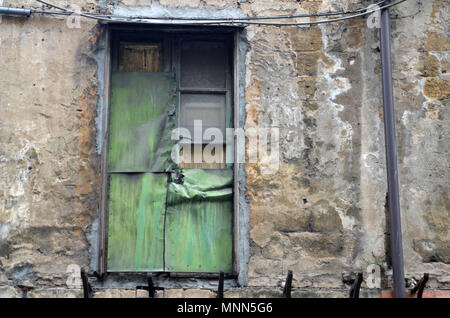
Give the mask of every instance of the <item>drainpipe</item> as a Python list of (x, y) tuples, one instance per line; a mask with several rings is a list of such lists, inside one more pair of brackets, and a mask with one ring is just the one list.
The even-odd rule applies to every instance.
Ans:
[(381, 12), (381, 25), (380, 34), (381, 50), (382, 72), (382, 80), (384, 111), (384, 121), (385, 137), (388, 196), (390, 223), (390, 234), (392, 261), (394, 285), (394, 294), (395, 298), (405, 298), (405, 286), (403, 256), (402, 243), (401, 218), (400, 211), (397, 159), (397, 149), (395, 131), (394, 107), (392, 75), (390, 39), (389, 9), (383, 9)]

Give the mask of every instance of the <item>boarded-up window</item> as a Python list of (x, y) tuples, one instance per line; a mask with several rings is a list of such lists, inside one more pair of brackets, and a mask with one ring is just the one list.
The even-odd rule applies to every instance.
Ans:
[[(171, 34), (169, 40), (137, 42), (123, 41), (116, 45), (116, 67), (112, 73), (107, 167), (109, 184), (108, 197), (108, 217), (107, 271), (114, 272), (215, 272), (222, 270), (232, 273), (233, 172), (230, 165), (225, 163), (225, 129), (231, 127), (231, 88), (229, 68), (229, 54), (226, 41), (187, 40)], [(213, 127), (223, 131), (224, 139), (215, 141), (223, 144), (217, 154), (222, 160), (218, 163), (177, 164), (173, 161), (172, 151), (177, 142), (171, 138), (173, 130), (178, 127), (193, 129), (193, 120), (202, 120), (204, 129)], [(208, 145), (203, 139), (198, 145), (203, 151)]]
[(120, 42), (119, 61), (119, 71), (124, 72), (161, 72), (163, 68), (162, 65), (162, 43), (157, 43), (145, 44)]

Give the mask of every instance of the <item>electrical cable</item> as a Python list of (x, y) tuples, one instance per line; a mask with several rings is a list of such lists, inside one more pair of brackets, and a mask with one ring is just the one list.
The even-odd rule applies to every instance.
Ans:
[[(218, 21), (230, 21), (251, 20), (274, 19), (302, 18), (309, 17), (313, 17), (328, 16), (349, 14), (356, 13), (360, 13), (367, 10), (369, 8), (359, 8), (359, 9), (340, 11), (334, 11), (317, 13), (307, 14), (288, 15), (270, 16), (265, 16), (233, 18), (201, 17), (159, 17), (137, 16), (115, 16), (107, 15), (102, 17), (110, 18), (133, 19), (145, 20), (146, 19), (171, 20), (185, 20)], [(35, 0), (46, 5), (52, 7), (68, 12), (68, 11), (73, 12), (74, 15), (76, 12), (66, 9), (43, 0)], [(373, 5), (379, 6), (388, 1), (389, 0), (385, 0), (378, 2)], [(94, 15), (88, 14), (92, 17)], [(56, 12), (51, 12), (54, 14)]]
[(33, 14), (37, 14), (60, 15), (71, 15), (74, 13), (68, 12), (55, 11), (43, 10), (38, 10), (32, 9), (31, 12)]
[[(58, 6), (42, 0), (35, 0), (46, 5), (63, 11), (64, 12), (52, 11), (47, 11), (31, 10), (32, 13), (50, 14), (77, 15), (89, 18), (103, 21), (148, 24), (153, 24), (155, 20), (160, 21), (167, 21), (164, 23), (191, 25), (220, 25), (224, 24), (231, 25), (250, 25), (289, 26), (309, 25), (336, 22), (351, 19), (368, 15), (379, 10), (386, 9), (395, 6), (407, 0), (401, 0), (379, 7), (388, 0), (381, 1), (368, 7), (354, 10), (317, 13), (313, 14), (289, 15), (282, 16), (237, 18), (186, 18), (164, 17), (143, 17), (139, 18), (133, 17), (126, 17), (111, 15), (103, 15), (82, 13), (78, 13)], [(281, 19), (288, 18), (311, 17), (341, 15), (359, 12), (361, 12), (353, 15), (330, 19), (302, 22), (258, 22), (253, 20), (266, 19)]]
[[(368, 15), (374, 12), (389, 8), (404, 2), (408, 0), (399, 0), (399, 1), (380, 7), (372, 9), (369, 9), (365, 12), (349, 16), (331, 19), (311, 21), (305, 22), (262, 22), (246, 21), (248, 20), (236, 22), (237, 23), (245, 24), (249, 25), (251, 24), (255, 25), (278, 26), (292, 26), (307, 25), (311, 25), (327, 23), (342, 21), (351, 19)], [(205, 21), (201, 24), (214, 24), (214, 22)], [(232, 24), (236, 24), (233, 21)], [(228, 22), (222, 22), (225, 23), (230, 23)]]
[[(36, 1), (51, 7), (53, 7), (63, 11), (71, 15), (73, 14), (78, 15), (89, 18), (98, 19), (96, 15), (94, 15), (83, 13), (78, 13), (53, 4), (47, 2), (42, 0), (36, 0)], [(56, 14), (55, 12), (54, 14)]]
[[(316, 17), (326, 16), (341, 15), (357, 13), (360, 13), (367, 10), (369, 8), (359, 8), (359, 9), (339, 11), (321, 12), (317, 13), (303, 14), (281, 15), (275, 16), (264, 16), (246, 17), (228, 18), (206, 17), (169, 17), (157, 17), (159, 18), (144, 16), (114, 16), (116, 17), (132, 19), (150, 19), (171, 20), (175, 19), (180, 20), (184, 20), (188, 21), (191, 20), (214, 21), (222, 21), (226, 20), (229, 21), (252, 20), (278, 19), (288, 19), (297, 18)], [(375, 5), (379, 6), (390, 0), (384, 0), (374, 4)]]

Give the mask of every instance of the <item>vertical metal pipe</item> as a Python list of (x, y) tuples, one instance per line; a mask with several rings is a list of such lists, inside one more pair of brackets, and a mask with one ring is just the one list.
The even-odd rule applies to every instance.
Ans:
[(392, 75), (390, 39), (389, 9), (383, 9), (381, 12), (381, 26), (380, 33), (381, 49), (382, 71), (382, 80), (384, 111), (384, 120), (385, 138), (388, 193), (388, 197), (390, 221), (390, 233), (394, 288), (394, 294), (396, 298), (405, 298), (405, 292), (404, 268), (403, 259), (401, 221), (399, 198), (398, 172), (397, 163), (397, 149), (395, 131), (394, 107)]

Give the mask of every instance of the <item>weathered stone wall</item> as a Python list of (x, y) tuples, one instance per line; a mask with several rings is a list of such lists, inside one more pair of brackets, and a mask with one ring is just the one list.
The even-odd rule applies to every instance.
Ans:
[[(28, 19), (3, 17), (0, 26), (0, 62), (1, 66), (0, 87), (1, 122), (0, 130), (0, 286), (8, 291), (5, 286), (15, 286), (24, 282), (32, 283), (37, 290), (42, 287), (45, 291), (58, 287), (66, 287), (67, 274), (66, 269), (69, 264), (87, 265), (89, 260), (89, 245), (86, 236), (93, 221), (97, 218), (99, 185), (98, 179), (99, 159), (96, 150), (96, 128), (95, 121), (98, 97), (97, 65), (94, 56), (98, 46), (99, 30), (94, 21), (83, 21), (81, 29), (68, 29), (65, 18), (34, 15)], [(34, 1), (4, 1), (3, 6), (41, 8), (40, 4)]]
[[(245, 60), (245, 119), (245, 127), (276, 127), (280, 129), (280, 166), (277, 174), (261, 174), (262, 164), (247, 164), (245, 189), (250, 213), (248, 275), (242, 288), (229, 281), (227, 297), (277, 295), (289, 269), (294, 272), (293, 286), (301, 297), (322, 295), (344, 297), (356, 272), (366, 271), (369, 264), (385, 264), (387, 281), (374, 285), (366, 280), (362, 287), (388, 288), (390, 283), (388, 227), (386, 223), (386, 181), (380, 58), (378, 28), (368, 28), (366, 19), (304, 27), (247, 26), (242, 36), (248, 44)], [(95, 234), (98, 221), (100, 158), (98, 146), (103, 89), (103, 29), (92, 20), (81, 19), (81, 28), (69, 28), (65, 17), (32, 15), (29, 19), (3, 17), (0, 26), (0, 251), (0, 297), (20, 297), (19, 284), (33, 284), (29, 297), (80, 297), (81, 290), (67, 288), (67, 266), (73, 264), (92, 269), (95, 262)], [(449, 47), (448, 25), (450, 5), (448, 0), (419, 1), (410, 0), (391, 10), (393, 66), (405, 272), (410, 285), (425, 272), (430, 273), (429, 288), (450, 288), (449, 177)], [(196, 12), (233, 8), (231, 12), (253, 16), (311, 12), (358, 8), (361, 1), (225, 0), (158, 0), (91, 1), (79, 0), (69, 2), (87, 12), (124, 12), (124, 8), (138, 7), (142, 10), (179, 8)], [(169, 285), (159, 297), (211, 296), (211, 283), (198, 283), (198, 288)], [(97, 290), (96, 297), (135, 297), (129, 281), (121, 286), (120, 281)], [(38, 2), (4, 0), (3, 6), (43, 8)], [(65, 5), (69, 1), (53, 0), (54, 4)]]

